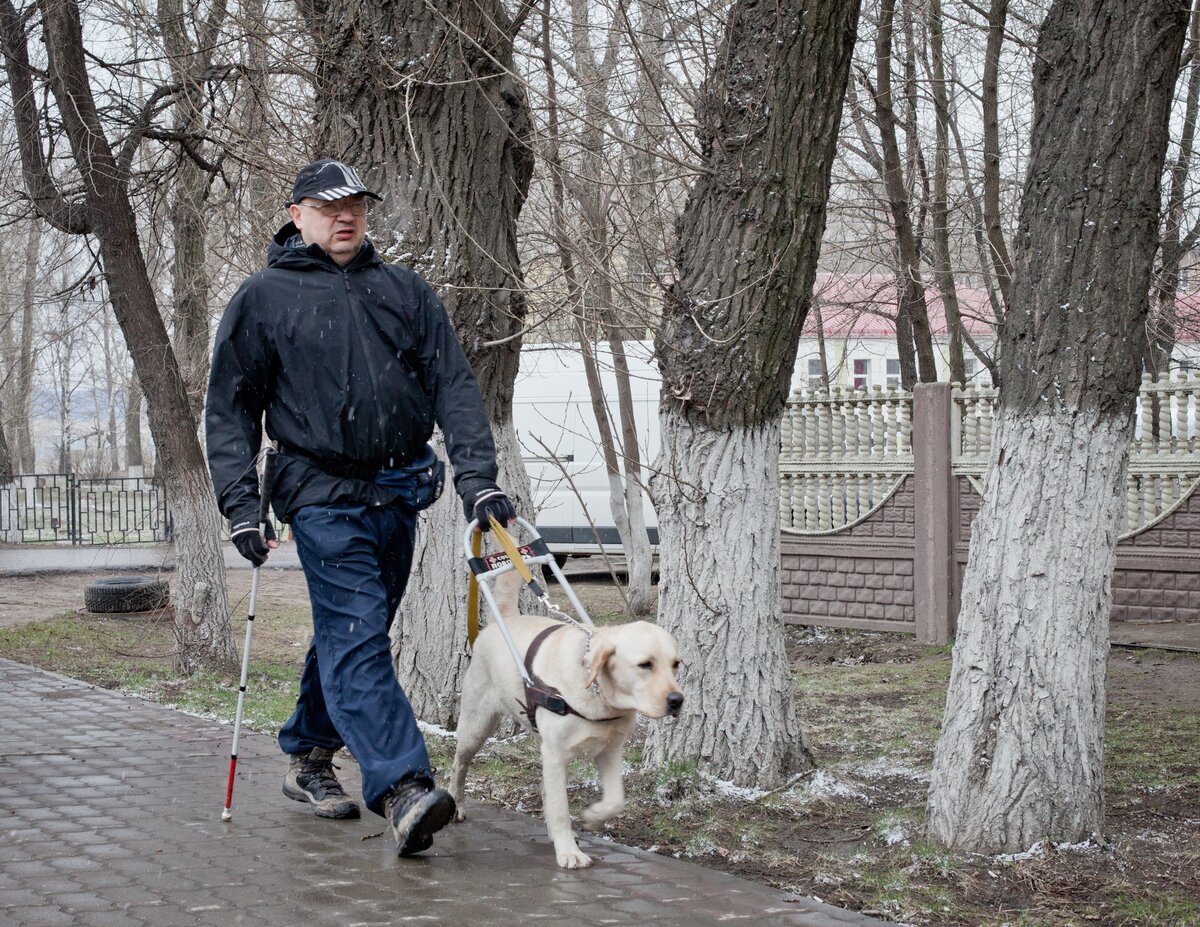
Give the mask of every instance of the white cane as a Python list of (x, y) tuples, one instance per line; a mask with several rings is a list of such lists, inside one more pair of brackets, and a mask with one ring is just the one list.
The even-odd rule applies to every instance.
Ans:
[[(231, 752), (226, 798), (221, 817), (222, 821), (229, 821), (232, 817), (232, 800), (238, 754), (238, 748), (248, 677), (249, 660), (261, 564), (253, 568), (248, 614)], [(272, 492), (277, 450), (268, 446), (264, 451), (264, 466), (260, 492), (259, 531), (265, 542), (270, 498)]]

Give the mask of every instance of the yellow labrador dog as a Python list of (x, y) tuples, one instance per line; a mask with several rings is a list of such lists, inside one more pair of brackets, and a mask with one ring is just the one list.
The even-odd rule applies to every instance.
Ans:
[[(521, 580), (512, 572), (497, 578), (495, 595), (501, 614), (544, 699), (529, 693), (496, 624), (489, 625), (478, 636), (464, 680), (455, 758), (449, 788), (459, 809), (455, 820), (463, 820), (464, 785), (469, 764), (506, 714), (540, 734), (543, 771), (543, 805), (547, 828), (560, 867), (571, 869), (588, 867), (592, 860), (579, 849), (571, 825), (566, 785), (568, 763), (583, 756), (596, 759), (602, 797), (581, 813), (584, 827), (595, 830), (624, 809), (623, 748), (639, 713), (651, 719), (678, 714), (684, 700), (675, 676), (679, 663), (676, 645), (669, 633), (646, 621), (586, 630), (549, 618), (518, 614), (517, 601)], [(550, 708), (543, 701), (550, 692)]]

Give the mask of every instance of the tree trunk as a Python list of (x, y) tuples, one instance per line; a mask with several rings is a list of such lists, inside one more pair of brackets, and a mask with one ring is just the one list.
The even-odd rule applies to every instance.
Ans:
[[(438, 289), (477, 376), (497, 442), (502, 485), (520, 512), (531, 512), (531, 493), (512, 428), (512, 397), (526, 307), (516, 241), (516, 225), (533, 169), (528, 147), (533, 125), (523, 89), (513, 75), (513, 24), (500, 0), (465, 5), (442, 0), (396, 0), (382, 4), (356, 0), (336, 0), (327, 4), (306, 2), (302, 7), (321, 53), (316, 69), (317, 151), (353, 162), (385, 196), (371, 234), (384, 256), (408, 263)], [(398, 675), (419, 718), (444, 724), (450, 722), (461, 666), (459, 655), (464, 637), (466, 570), (460, 547), (464, 525), (461, 507), (451, 498), (431, 508), (422, 526), (413, 577), (394, 626)]]
[(949, 339), (949, 362), (950, 382), (966, 383), (963, 343), (963, 325), (960, 313), (950, 251), (948, 193), (950, 154), (949, 132), (950, 112), (944, 65), (941, 0), (930, 0), (930, 48), (932, 63), (932, 88), (936, 113), (936, 145), (932, 204), (931, 208), (934, 273), (942, 300)]
[[(923, 282), (920, 269), (921, 259), (920, 248), (910, 214), (911, 199), (906, 190), (896, 131), (895, 107), (891, 83), (891, 59), (895, 0), (882, 0), (875, 48), (877, 80), (875, 103), (876, 118), (879, 128), (884, 183), (896, 238), (898, 301), (897, 335), (903, 388), (911, 390), (916, 382), (936, 382), (937, 376)], [(914, 350), (907, 351), (910, 340)]]
[(799, 337), (812, 297), (838, 129), (858, 17), (858, 0), (819, 0), (789, 7), (761, 0), (739, 0), (733, 5), (714, 69), (699, 98), (697, 114), (704, 167), (679, 222), (679, 267), (655, 345), (662, 376), (662, 445), (651, 487), (660, 520), (660, 624), (675, 635), (683, 649), (685, 706), (677, 723), (652, 725), (648, 740), (647, 761), (696, 759), (702, 770), (743, 785), (775, 785), (812, 764), (794, 715), (790, 674), (784, 658), (779, 582), (778, 443)]
[(183, 380), (151, 287), (129, 196), (127, 175), (116, 163), (90, 89), (79, 9), (75, 0), (46, 0), (41, 6), (48, 61), (47, 74), (84, 195), (81, 201), (67, 201), (56, 187), (44, 161), (24, 25), (10, 0), (0, 0), (0, 28), (19, 138), (24, 176), (37, 211), (65, 232), (94, 234), (114, 311), (147, 398), (150, 426), (175, 520), (178, 569), (175, 579), (177, 667), (188, 674), (207, 663), (227, 663), (236, 657), (228, 622), (228, 606), (218, 531), (204, 529), (217, 523), (215, 498), (192, 419)]
[(32, 473), (36, 471), (36, 453), (32, 433), (32, 405), (33, 381), (36, 364), (36, 354), (33, 348), (33, 337), (36, 296), (36, 284), (39, 270), (42, 233), (41, 223), (35, 218), (30, 221), (29, 236), (27, 240), (22, 291), (22, 324), (17, 375), (17, 383), (14, 395), (17, 408), (16, 455), (21, 472)]
[(696, 756), (702, 769), (743, 786), (780, 784), (790, 775), (814, 765), (795, 713), (780, 617), (778, 475), (779, 421), (719, 430), (699, 427), (672, 406), (661, 411), (662, 460), (670, 466), (650, 479), (660, 518), (660, 624), (673, 632), (679, 645), (685, 702), (678, 722), (652, 726), (645, 757), (649, 765)]
[(610, 351), (612, 355), (618, 395), (623, 472), (619, 484), (610, 487), (610, 493), (621, 495), (621, 508), (625, 511), (628, 529), (626, 537), (622, 537), (628, 573), (628, 612), (632, 615), (646, 615), (652, 610), (652, 553), (644, 515), (643, 473), (639, 440), (634, 414), (631, 376), (624, 344), (615, 321), (610, 318), (608, 327)]
[[(1186, 55), (1188, 76), (1178, 153), (1170, 167), (1170, 178), (1160, 247), (1161, 263), (1154, 285), (1154, 316), (1149, 326), (1145, 367), (1155, 377), (1169, 373), (1171, 359), (1177, 336), (1178, 311), (1177, 302), (1182, 261), (1195, 245), (1195, 237), (1184, 235), (1185, 200), (1194, 150), (1198, 110), (1200, 106), (1200, 3), (1193, 7), (1190, 21), (1188, 49)], [(1156, 428), (1160, 420), (1156, 408), (1153, 421)]]
[(143, 393), (135, 371), (131, 371), (129, 375), (126, 397), (124, 421), (125, 449), (125, 466), (132, 476), (134, 468), (144, 468), (144, 459), (142, 446), (141, 425)]
[[(601, 312), (612, 352), (617, 385), (624, 453), (619, 455), (610, 422), (607, 398), (604, 394), (587, 320), (592, 316), (576, 268), (575, 246), (565, 218), (566, 196), (558, 116), (557, 83), (550, 38), (550, 6), (547, 0), (542, 7), (541, 52), (546, 78), (547, 142), (542, 156), (551, 177), (551, 224), (568, 295), (568, 306), (575, 318), (576, 334), (580, 348), (601, 450), (609, 482), (610, 509), (624, 550), (628, 569), (627, 610), (636, 616), (648, 612), (651, 604), (652, 557), (642, 504), (640, 453), (633, 419), (629, 369), (612, 310)], [(575, 51), (576, 61), (589, 59), (592, 53), (585, 34), (576, 36)], [(592, 171), (586, 191), (599, 190), (598, 151), (589, 161)], [(584, 63), (582, 77), (595, 81), (594, 69)], [(591, 202), (589, 209), (599, 216), (598, 194)], [(599, 149), (599, 140), (592, 136), (591, 144)], [(589, 222), (593, 230), (604, 222)], [(624, 475), (618, 457), (624, 456)], [(594, 256), (585, 263), (596, 263)]]
[(115, 356), (115, 347), (113, 340), (109, 309), (107, 304), (103, 307), (101, 320), (106, 394), (106, 420), (105, 437), (108, 447), (108, 472), (115, 475), (120, 468), (116, 408), (118, 360)]
[(1009, 0), (991, 0), (981, 95), (981, 105), (983, 116), (983, 216), (986, 236), (989, 246), (989, 254), (1003, 302), (1006, 316), (1009, 309), (1012, 266), (1001, 225), (1000, 208), (1000, 158), (998, 104), (999, 67)]
[(68, 474), (73, 472), (71, 448), (73, 441), (73, 424), (72, 405), (73, 387), (71, 382), (75, 336), (69, 315), (70, 299), (64, 272), (59, 307), (59, 319), (56, 337), (55, 359), (58, 368), (57, 375), (59, 425), (58, 472)]
[[(202, 75), (209, 69), (217, 35), (229, 7), (223, 2), (213, 4), (206, 18), (196, 18), (191, 9), (185, 14), (180, 0), (159, 0), (157, 16), (173, 80), (181, 87), (174, 105), (174, 130), (187, 143), (180, 144), (176, 159), (174, 188), (171, 197), (172, 257), (172, 343), (186, 388), (193, 417), (193, 427), (198, 429), (209, 372), (211, 332), (206, 237), (209, 210), (207, 177), (194, 156), (203, 154), (202, 138), (206, 130), (202, 110), (204, 88)], [(189, 26), (197, 32), (194, 44), (188, 32)]]
[(0, 484), (11, 481), (15, 473), (14, 461), (6, 434), (7, 429), (5, 425), (3, 402), (0, 402)]
[(1110, 581), (1124, 493), (1133, 406), (1137, 392), (1172, 92), (1186, 25), (1186, 7), (1174, 0), (1058, 0), (1041, 27), (1034, 76), (1032, 144), (1001, 362), (1004, 386), (981, 510), (974, 523), (943, 728), (937, 744), (927, 817), (929, 835), (950, 846), (985, 853), (1022, 851), (1038, 840), (1081, 841), (1103, 826), (1103, 733)]

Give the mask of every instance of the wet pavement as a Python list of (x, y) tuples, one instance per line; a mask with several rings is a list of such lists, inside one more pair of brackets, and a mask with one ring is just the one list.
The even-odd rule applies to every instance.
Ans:
[[(597, 861), (589, 871), (559, 871), (541, 820), (469, 801), (468, 821), (440, 833), (431, 853), (400, 861), (382, 819), (370, 815), (358, 821), (324, 821), (279, 792), (286, 765), (272, 736), (243, 734), (231, 822), (220, 821), (229, 761), (230, 726), (0, 659), (0, 836), (0, 923), (11, 927), (221, 925), (265, 927), (387, 925), (518, 925), (530, 922), (583, 927), (650, 925), (694, 927), (734, 923), (804, 927), (868, 927), (882, 922), (685, 862), (585, 836), (580, 846)], [(351, 761), (340, 770), (350, 792), (357, 795), (358, 779)]]

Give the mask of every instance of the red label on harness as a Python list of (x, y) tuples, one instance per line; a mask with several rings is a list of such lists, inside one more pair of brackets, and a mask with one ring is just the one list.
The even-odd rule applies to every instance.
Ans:
[[(486, 555), (482, 558), (487, 567), (487, 571), (490, 572), (511, 562), (507, 554), (501, 550), (492, 554)], [(535, 556), (534, 552), (530, 546), (523, 546), (518, 548), (518, 552), (524, 557), (531, 557)]]

